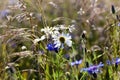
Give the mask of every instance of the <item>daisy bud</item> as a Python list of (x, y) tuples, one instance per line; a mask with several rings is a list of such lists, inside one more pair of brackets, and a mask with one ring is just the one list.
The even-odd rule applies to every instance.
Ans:
[(114, 15), (115, 13), (115, 8), (113, 4), (111, 7), (111, 10)]

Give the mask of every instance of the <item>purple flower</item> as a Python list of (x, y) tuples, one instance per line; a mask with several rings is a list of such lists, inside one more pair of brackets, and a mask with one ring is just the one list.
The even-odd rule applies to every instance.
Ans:
[(109, 60), (108, 60), (105, 62), (109, 65), (111, 65), (113, 63)]
[(120, 26), (120, 21), (118, 24), (119, 28)]
[(69, 54), (65, 54), (63, 57), (69, 60), (70, 56)]
[(10, 0), (8, 1), (9, 5), (14, 5), (18, 3), (18, 0)]
[(116, 65), (120, 64), (120, 58), (114, 58), (116, 59), (112, 59), (112, 61), (108, 60), (106, 61), (108, 65), (116, 64)]
[(47, 50), (52, 51), (58, 52), (58, 48), (54, 46), (56, 45), (51, 43), (50, 43), (48, 44), (47, 45)]
[(71, 66), (78, 65), (82, 63), (82, 60), (77, 60), (75, 61), (70, 63)]
[(115, 64), (119, 65), (117, 64), (120, 64), (120, 58), (116, 58), (115, 63)]
[(9, 9), (5, 9), (5, 10), (0, 11), (0, 18), (4, 18), (9, 15), (11, 11)]
[(85, 68), (81, 69), (81, 72), (85, 71), (89, 73), (90, 74), (96, 74), (102, 71), (99, 69), (105, 65), (101, 62), (100, 61), (99, 65), (93, 65), (87, 68)]

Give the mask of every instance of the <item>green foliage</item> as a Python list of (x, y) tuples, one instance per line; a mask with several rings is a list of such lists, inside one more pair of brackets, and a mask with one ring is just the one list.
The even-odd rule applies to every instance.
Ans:
[[(119, 74), (120, 74), (119, 70), (120, 70), (119, 64), (120, 62), (116, 63), (112, 62), (113, 59), (120, 58), (120, 25), (118, 25), (120, 22), (119, 16), (120, 12), (118, 3), (120, 3), (120, 1), (114, 0), (116, 1), (102, 0), (99, 1), (95, 0), (89, 0), (91, 1), (85, 0), (5, 0), (4, 2), (0, 2), (0, 41), (0, 80), (120, 80)], [(56, 29), (56, 34), (64, 32), (65, 34), (69, 33), (69, 36), (62, 36), (66, 39), (72, 37), (68, 41), (58, 42), (56, 43), (62, 43), (59, 49), (55, 50), (54, 45), (50, 46), (50, 51), (47, 45), (50, 43), (54, 43), (53, 37), (55, 33), (50, 33), (54, 28), (59, 29), (57, 33)], [(86, 71), (82, 71), (83, 68), (87, 68), (93, 65), (98, 65), (101, 61), (104, 65), (97, 74), (95, 73), (91, 74)], [(47, 27), (49, 27), (48, 33), (41, 30)], [(72, 45), (65, 43), (72, 41)], [(108, 59), (112, 63), (106, 64)], [(82, 60), (83, 61), (80, 63), (76, 61)], [(73, 61), (75, 65), (71, 65)], [(73, 32), (73, 28), (75, 28)], [(45, 35), (45, 39), (43, 39), (44, 37)]]

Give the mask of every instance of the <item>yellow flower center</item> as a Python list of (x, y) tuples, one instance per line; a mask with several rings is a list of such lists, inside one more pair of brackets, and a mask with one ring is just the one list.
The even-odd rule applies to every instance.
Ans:
[(65, 38), (61, 36), (59, 39), (61, 43), (64, 43), (65, 42)]

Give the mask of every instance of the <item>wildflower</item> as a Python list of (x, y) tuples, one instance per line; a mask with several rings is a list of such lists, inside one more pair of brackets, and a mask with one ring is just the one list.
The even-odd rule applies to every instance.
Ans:
[(99, 64), (100, 65), (93, 65), (87, 68), (85, 68), (81, 69), (81, 72), (85, 71), (94, 76), (95, 77), (98, 75), (96, 74), (101, 72), (100, 68), (104, 66), (104, 63), (103, 65), (101, 61)]
[(70, 55), (69, 54), (65, 54), (63, 57), (68, 60), (70, 59)]
[(55, 26), (54, 25), (53, 30), (58, 31), (60, 30), (60, 27), (59, 26)]
[(116, 70), (117, 68), (120, 63), (120, 58), (114, 58), (116, 59), (112, 59), (112, 61), (108, 60), (106, 61), (108, 65), (113, 65), (111, 64), (115, 65)]
[(85, 12), (81, 7), (80, 10), (76, 13), (81, 15), (85, 14)]
[(45, 39), (45, 35), (44, 35), (42, 36), (40, 37), (42, 38), (38, 38), (34, 39), (33, 43), (36, 44), (40, 41), (41, 41)]
[(1, 11), (0, 12), (0, 19), (5, 18), (12, 12), (8, 9), (6, 9)]
[(56, 45), (51, 43), (50, 43), (48, 44), (47, 45), (47, 50), (52, 51), (58, 52), (58, 48), (54, 46)]
[(45, 37), (48, 38), (50, 37), (48, 36), (52, 36), (54, 34), (59, 34), (58, 29), (54, 27), (47, 27), (49, 26), (46, 27), (42, 29), (41, 28), (41, 32), (44, 32), (45, 33)]
[(71, 25), (67, 26), (63, 25), (56, 25), (58, 26), (54, 26), (53, 29), (56, 31), (64, 31), (73, 32), (75, 29), (75, 25)]
[(69, 34), (65, 34), (64, 33), (60, 34), (51, 36), (53, 37), (54, 44), (57, 44), (54, 46), (59, 48), (62, 47), (63, 49), (63, 45), (66, 44), (70, 47), (72, 46), (71, 36)]
[(118, 66), (119, 63), (120, 65), (120, 58), (116, 58), (114, 63), (115, 65), (116, 70)]
[(111, 65), (112, 64), (110, 60), (108, 60), (105, 62), (109, 65)]
[(59, 25), (60, 30), (67, 30), (68, 28), (63, 25)]
[(75, 25), (69, 25), (68, 28), (69, 32), (73, 32), (75, 29)]
[(28, 48), (26, 46), (22, 46), (21, 48), (22, 50), (26, 50)]
[(116, 64), (116, 65), (120, 64), (120, 58), (114, 58), (116, 59), (112, 59), (112, 61), (108, 60), (106, 61), (108, 65)]
[(118, 27), (120, 27), (120, 21), (118, 24)]
[(8, 3), (10, 5), (16, 5), (18, 1), (19, 0), (9, 0)]
[(42, 31), (40, 32), (44, 32), (47, 36), (47, 37), (51, 34), (53, 34), (53, 28), (48, 26), (46, 27), (40, 30)]
[(120, 65), (120, 58), (116, 58), (115, 62), (114, 63), (118, 65), (119, 63)]
[(77, 60), (75, 61), (70, 63), (71, 66), (78, 65), (82, 63), (82, 60)]

